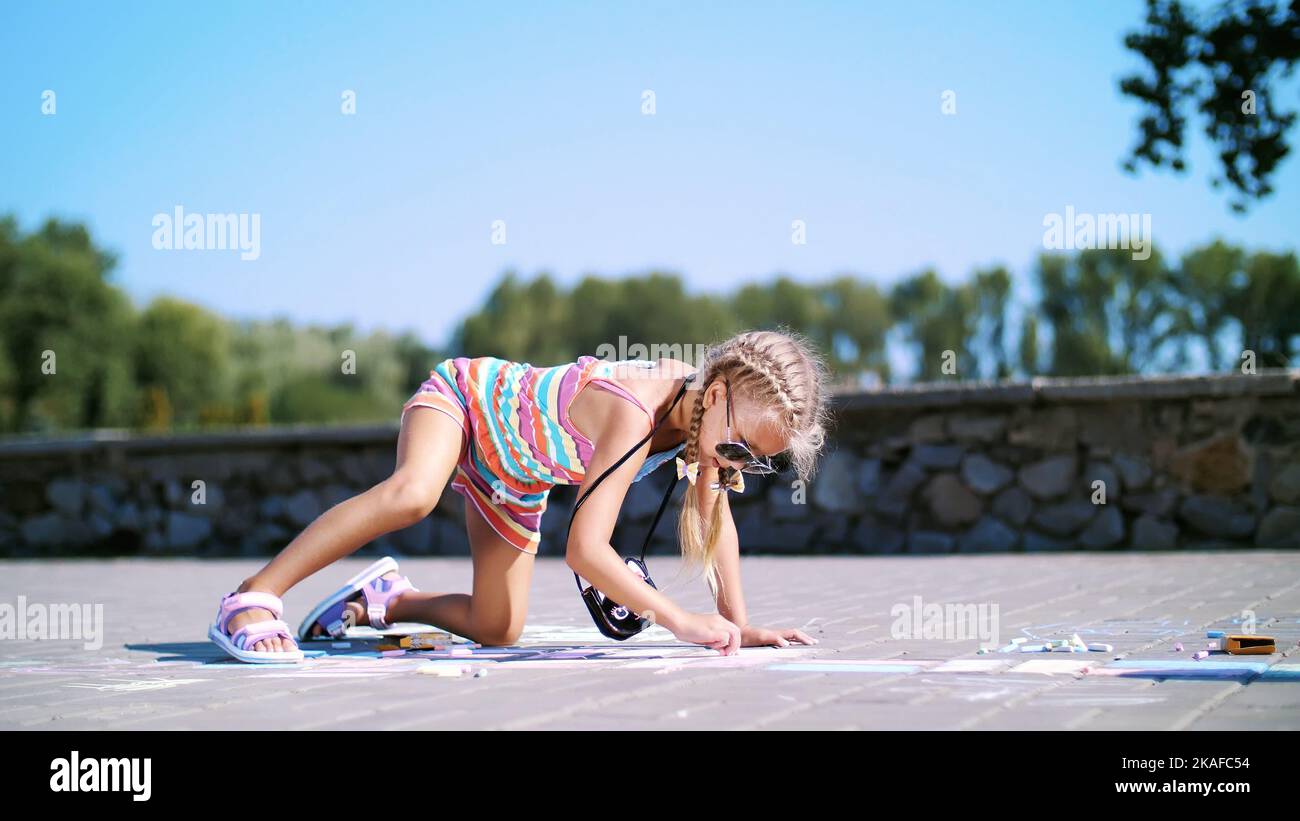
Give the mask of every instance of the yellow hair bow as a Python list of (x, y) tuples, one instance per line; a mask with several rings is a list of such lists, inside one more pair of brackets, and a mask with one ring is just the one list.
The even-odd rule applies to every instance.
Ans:
[(687, 478), (690, 484), (694, 485), (698, 479), (699, 463), (694, 461), (688, 465), (682, 458), (678, 457), (675, 459), (677, 475), (678, 479)]
[[(732, 470), (731, 476), (724, 489), (737, 493), (743, 493), (745, 489), (743, 475), (740, 471)], [(710, 485), (711, 489), (716, 490), (723, 490), (723, 486), (719, 483), (715, 482)]]

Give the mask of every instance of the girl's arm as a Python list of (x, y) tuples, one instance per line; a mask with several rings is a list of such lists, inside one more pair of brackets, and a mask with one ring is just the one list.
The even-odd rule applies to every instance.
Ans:
[[(612, 600), (647, 618), (666, 627), (682, 640), (706, 645), (730, 654), (740, 646), (740, 630), (720, 617), (689, 613), (659, 591), (645, 583), (629, 569), (609, 543), (627, 491), (650, 447), (648, 442), (642, 449), (602, 481), (574, 517), (566, 549), (566, 564)], [(625, 400), (604, 393), (606, 406), (598, 416), (600, 430), (592, 431), (595, 448), (579, 491), (579, 499), (597, 479), (646, 434), (646, 415)]]
[(728, 493), (720, 493), (709, 486), (718, 481), (719, 471), (715, 468), (701, 466), (695, 489), (700, 510), (707, 523), (712, 513), (712, 505), (722, 504), (719, 538), (714, 547), (718, 584), (715, 600), (719, 614), (741, 628), (741, 646), (789, 645), (790, 640), (812, 645), (818, 642), (802, 631), (794, 628), (769, 629), (749, 624), (741, 582), (738, 535), (730, 509)]

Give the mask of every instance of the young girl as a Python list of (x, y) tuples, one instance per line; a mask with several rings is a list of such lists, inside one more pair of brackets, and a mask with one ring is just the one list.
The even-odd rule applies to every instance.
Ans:
[[(427, 623), (485, 645), (511, 645), (521, 637), (547, 493), (554, 484), (581, 484), (580, 493), (653, 431), (653, 436), (598, 485), (574, 515), (566, 550), (566, 564), (610, 599), (671, 631), (678, 639), (734, 654), (739, 647), (816, 642), (797, 628), (768, 629), (750, 623), (741, 586), (738, 541), (726, 494), (743, 491), (741, 472), (771, 473), (770, 456), (781, 454), (803, 479), (810, 475), (823, 440), (825, 419), (824, 368), (814, 352), (793, 334), (746, 332), (711, 348), (698, 370), (678, 360), (610, 362), (586, 356), (571, 364), (544, 368), (487, 357), (444, 360), (403, 408), (394, 474), (376, 486), (320, 515), (274, 559), (223, 599), (208, 636), (236, 659), (248, 662), (286, 662), (304, 658), (282, 615), (281, 595), (301, 580), (383, 534), (416, 524), (433, 510), (448, 482), (469, 501), (464, 507), (474, 566), (472, 594), (420, 592), (399, 574), (392, 559), (377, 562), (317, 607), (298, 631), (298, 641), (324, 633), (340, 636), (348, 623), (384, 628), (395, 622)], [(679, 537), (684, 560), (700, 567), (715, 598), (718, 614), (689, 613), (629, 570), (609, 542), (628, 486), (674, 457), (679, 478), (690, 481), (679, 518)]]

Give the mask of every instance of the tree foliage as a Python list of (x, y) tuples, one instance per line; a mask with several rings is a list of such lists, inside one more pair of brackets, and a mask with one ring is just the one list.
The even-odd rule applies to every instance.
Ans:
[(1290, 77), (1300, 54), (1300, 0), (1245, 0), (1220, 4), (1198, 16), (1177, 0), (1147, 0), (1146, 26), (1125, 36), (1124, 45), (1145, 60), (1147, 71), (1122, 78), (1119, 89), (1146, 107), (1139, 121), (1140, 138), (1124, 165), (1132, 173), (1143, 163), (1159, 168), (1167, 164), (1177, 173), (1186, 170), (1185, 135), (1189, 107), (1194, 105), (1203, 121), (1203, 131), (1217, 151), (1221, 169), (1210, 179), (1216, 188), (1226, 184), (1232, 189), (1231, 208), (1242, 213), (1250, 203), (1272, 193), (1272, 175), (1290, 150), (1286, 137), (1297, 115), (1283, 100), (1284, 80)]
[(297, 325), (285, 318), (236, 322), (167, 295), (137, 310), (112, 280), (114, 263), (81, 226), (52, 221), (25, 235), (12, 219), (0, 219), (0, 432), (119, 426), (164, 430), (230, 425), (393, 421), (402, 403), (445, 355), (492, 355), (544, 365), (570, 361), (582, 354), (698, 358), (707, 345), (743, 329), (785, 327), (803, 333), (823, 352), (837, 384), (916, 379), (933, 380), (1167, 372), (1235, 368), (1249, 349), (1258, 367), (1289, 366), (1300, 351), (1300, 266), (1294, 253), (1244, 250), (1217, 239), (1169, 261), (1155, 249), (1145, 261), (1118, 249), (1042, 255), (1024, 284), (1034, 291), (1028, 301), (1014, 298), (1015, 275), (1003, 266), (975, 270), (965, 281), (949, 281), (932, 269), (914, 273), (883, 289), (864, 277), (847, 274), (808, 283), (784, 275), (744, 285), (729, 293), (691, 293), (679, 276), (659, 271), (614, 279), (588, 275), (567, 288), (545, 273), (529, 278), (507, 271), (475, 312), (463, 318), (444, 352), (429, 346), (414, 333), (360, 332), (350, 326)]

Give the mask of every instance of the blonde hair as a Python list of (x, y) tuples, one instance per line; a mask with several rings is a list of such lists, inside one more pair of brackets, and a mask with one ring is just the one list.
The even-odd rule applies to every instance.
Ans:
[[(789, 441), (789, 461), (800, 479), (806, 480), (814, 472), (817, 457), (824, 442), (827, 417), (825, 392), (826, 370), (823, 361), (803, 338), (789, 331), (753, 331), (742, 333), (708, 349), (694, 379), (698, 389), (691, 415), (683, 457), (688, 464), (699, 460), (699, 438), (704, 412), (703, 395), (712, 382), (721, 378), (729, 385), (733, 396), (742, 395), (764, 410), (768, 422), (780, 430)], [(687, 563), (699, 566), (712, 592), (718, 593), (714, 548), (721, 529), (721, 504), (714, 504), (707, 527), (693, 488), (684, 495), (678, 528), (682, 554)], [(734, 468), (724, 468), (721, 477), (724, 486)]]

